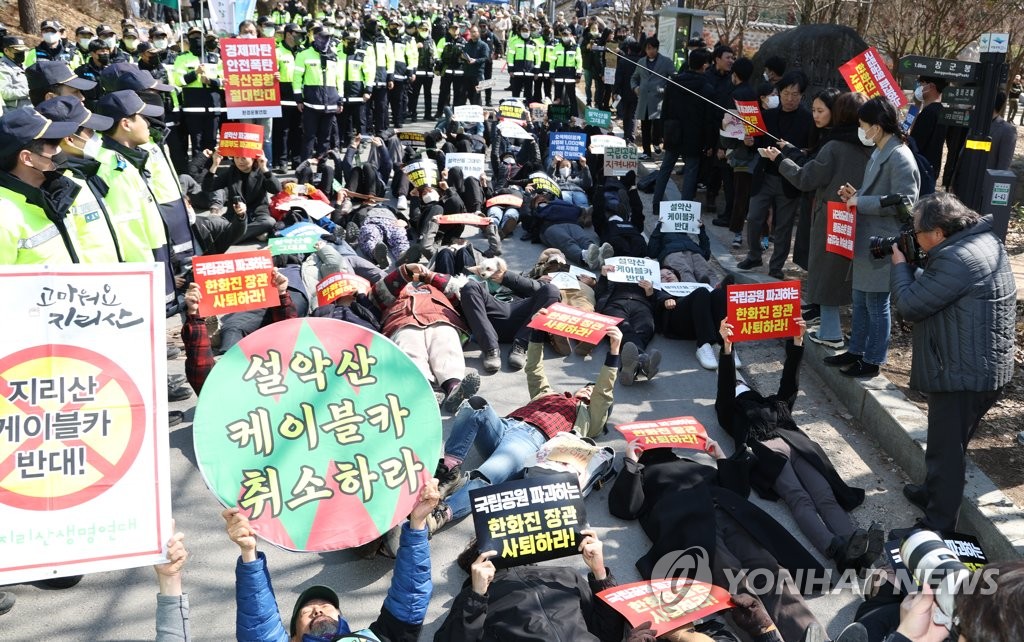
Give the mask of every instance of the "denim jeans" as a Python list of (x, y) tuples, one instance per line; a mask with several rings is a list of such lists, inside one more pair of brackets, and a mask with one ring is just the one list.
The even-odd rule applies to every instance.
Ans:
[(853, 354), (862, 355), (865, 362), (875, 365), (885, 364), (891, 329), (889, 292), (867, 292), (853, 289), (852, 328), (848, 351)]
[(584, 208), (589, 206), (589, 202), (585, 192), (573, 190), (562, 190), (561, 199), (578, 207)]
[[(666, 149), (661, 165), (658, 171), (653, 196), (653, 214), (656, 216), (660, 215), (659, 205), (664, 196), (667, 185), (670, 179), (676, 163), (680, 157), (680, 152)], [(685, 157), (684, 162), (684, 172), (680, 200), (695, 200), (699, 168), (699, 157)]]
[(464, 460), (474, 443), (485, 460), (477, 470), (478, 474), (447, 500), (454, 520), (460, 519), (471, 513), (469, 491), (520, 477), (528, 461), (546, 441), (546, 436), (534, 427), (519, 420), (499, 417), (489, 404), (478, 411), (465, 403), (455, 416), (451, 433), (445, 444), (445, 454)]
[(818, 333), (819, 338), (833, 341), (842, 339), (842, 331), (840, 319), (840, 310), (839, 306), (832, 306), (820, 305), (820, 323)]
[(489, 208), (486, 212), (486, 215), (498, 226), (499, 230), (507, 220), (511, 219), (519, 221), (520, 216), (519, 209), (511, 207), (507, 209), (503, 209), (502, 207), (496, 205)]

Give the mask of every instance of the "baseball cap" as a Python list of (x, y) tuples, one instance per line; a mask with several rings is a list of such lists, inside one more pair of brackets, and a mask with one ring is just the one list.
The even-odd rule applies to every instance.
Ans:
[(202, 34), (203, 32), (201, 28), (197, 27), (193, 26), (195, 27), (192, 27), (188, 30), (186, 35), (190, 36), (194, 33), (197, 33)]
[(58, 32), (64, 29), (63, 25), (54, 19), (49, 19), (41, 22), (40, 31), (43, 31), (48, 29), (52, 29)]
[(290, 624), (290, 633), (294, 636), (296, 629), (296, 623), (300, 612), (303, 606), (312, 599), (321, 599), (330, 603), (340, 610), (340, 601), (336, 592), (330, 588), (322, 585), (314, 585), (301, 593), (294, 606)]
[(71, 96), (61, 96), (44, 101), (37, 106), (36, 110), (45, 117), (57, 122), (68, 123), (75, 123), (77, 127), (84, 127), (98, 131), (108, 131), (114, 123), (111, 118), (89, 111), (78, 98)]
[(116, 121), (139, 114), (155, 118), (162, 117), (165, 113), (160, 107), (148, 104), (141, 99), (135, 91), (129, 90), (119, 90), (104, 95), (97, 103), (97, 110)]
[(284, 33), (295, 32), (302, 33), (303, 29), (296, 24), (291, 22), (284, 25)]
[(167, 26), (162, 24), (156, 24), (149, 28), (149, 34), (151, 39), (155, 36), (159, 34), (165, 36), (169, 34), (169, 30)]
[(0, 118), (0, 156), (7, 156), (23, 149), (35, 140), (54, 139), (60, 139), (72, 135), (77, 131), (78, 127), (75, 123), (54, 121), (46, 117), (31, 107), (28, 106), (5, 112), (4, 116)]
[(16, 36), (5, 36), (0, 42), (0, 49), (6, 49), (11, 48), (20, 51), (24, 51), (29, 48), (25, 43), (23, 38)]
[(89, 27), (85, 25), (77, 27), (75, 32), (77, 37), (84, 34), (95, 35), (94, 30)]
[(35, 63), (27, 68), (25, 72), (30, 89), (43, 89), (55, 85), (66, 85), (78, 90), (87, 91), (97, 87), (95, 82), (77, 76), (66, 62), (42, 60)]
[(106, 24), (101, 24), (97, 26), (96, 31), (97, 35), (102, 36), (106, 34), (115, 35), (116, 33), (114, 29), (110, 25)]
[(175, 90), (172, 86), (160, 82), (147, 70), (143, 70), (130, 63), (117, 63), (106, 68), (101, 72), (101, 82), (113, 91), (127, 90), (136, 91), (154, 90), (168, 92)]
[(150, 40), (146, 42), (142, 42), (137, 45), (135, 52), (136, 57), (140, 56), (144, 53), (148, 51), (155, 51), (157, 52), (162, 51), (156, 47)]
[(132, 26), (124, 28), (122, 34), (122, 38), (133, 37), (137, 39), (139, 36), (138, 30)]

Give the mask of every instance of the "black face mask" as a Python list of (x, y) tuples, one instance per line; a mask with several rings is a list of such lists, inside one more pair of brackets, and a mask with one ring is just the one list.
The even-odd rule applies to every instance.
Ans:
[(12, 60), (19, 65), (23, 65), (25, 60), (26, 52), (22, 51), (19, 51), (14, 53)]
[(199, 39), (189, 39), (188, 42), (189, 52), (196, 56), (200, 55), (202, 48), (202, 41)]
[(60, 170), (66, 165), (68, 157), (66, 153), (62, 150), (56, 153), (52, 156), (50, 158), (57, 168), (54, 170), (44, 172), (44, 174), (48, 175), (52, 173), (61, 174)]
[(104, 66), (108, 65), (110, 62), (110, 54), (99, 54), (97, 57), (97, 61), (99, 65)]

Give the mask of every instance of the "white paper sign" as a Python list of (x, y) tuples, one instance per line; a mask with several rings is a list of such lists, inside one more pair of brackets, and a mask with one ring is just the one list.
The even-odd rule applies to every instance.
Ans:
[(334, 212), (334, 207), (317, 199), (295, 198), (288, 202), (282, 204), (276, 209), (281, 209), (288, 210), (292, 208), (297, 208), (302, 210), (311, 218), (315, 220), (319, 220)]
[(666, 293), (674, 297), (684, 297), (698, 289), (706, 289), (711, 292), (714, 289), (709, 284), (693, 282), (662, 282), (656, 286)]
[(580, 288), (578, 278), (569, 272), (556, 272), (550, 274), (551, 278), (551, 283), (561, 290), (579, 290)]
[(445, 158), (446, 168), (458, 167), (462, 169), (465, 177), (473, 177), (478, 178), (485, 173), (485, 159), (483, 154), (477, 153), (448, 153)]
[(724, 121), (723, 129), (720, 132), (720, 136), (732, 139), (743, 140), (746, 136), (745, 127), (742, 120), (731, 116), (727, 116)]
[(680, 233), (699, 234), (700, 230), (701, 203), (696, 201), (661, 201), (660, 207), (661, 232), (666, 233)]
[(625, 140), (619, 137), (612, 135), (603, 135), (595, 135), (590, 137), (590, 151), (595, 154), (604, 154), (607, 147), (624, 147), (628, 145)]
[(578, 267), (574, 265), (569, 265), (569, 274), (570, 274), (576, 277), (584, 276), (596, 280), (598, 278), (596, 274), (588, 270)]
[(484, 121), (483, 106), (468, 104), (454, 107), (454, 113), (453, 117), (455, 121), (467, 123), (475, 123)]
[(506, 138), (521, 139), (527, 139), (532, 138), (532, 134), (528, 132), (520, 125), (514, 122), (505, 120), (498, 123), (497, 128)]
[(0, 487), (0, 585), (150, 565), (166, 560), (163, 547), (171, 533), (169, 466), (166, 395), (165, 324), (163, 267), (139, 263), (127, 265), (5, 266), (0, 276), (0, 290), (6, 294), (5, 324), (19, 331), (6, 333), (0, 351), (0, 377), (5, 389), (0, 398)]
[(614, 270), (607, 274), (607, 279), (612, 282), (629, 283), (637, 283), (643, 279), (657, 285), (660, 281), (660, 266), (656, 260), (637, 257), (612, 257), (605, 260), (604, 264), (614, 266)]
[(624, 176), (631, 171), (636, 171), (638, 164), (638, 156), (636, 148), (628, 145), (624, 147), (606, 147), (604, 151), (604, 174), (607, 176)]
[(616, 69), (613, 67), (607, 67), (604, 69), (603, 80), (604, 84), (609, 85), (614, 85)]

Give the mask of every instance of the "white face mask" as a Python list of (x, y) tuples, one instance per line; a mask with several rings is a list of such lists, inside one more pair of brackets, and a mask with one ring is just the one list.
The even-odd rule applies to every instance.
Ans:
[(562, 178), (569, 178), (571, 174), (571, 168), (569, 167), (560, 167), (559, 169), (559, 173)]
[(102, 42), (107, 45), (108, 48), (113, 49), (116, 47), (117, 43), (115, 38), (111, 37), (102, 39)]
[(83, 37), (78, 39), (78, 43), (79, 47), (83, 49), (87, 49), (93, 38), (87, 38)]
[(439, 196), (436, 191), (432, 190), (422, 195), (422, 201), (427, 204), (431, 204), (436, 202), (439, 200)]
[(249, 33), (245, 33), (247, 34), (240, 34), (238, 37), (241, 39), (255, 39), (257, 35)]
[(867, 146), (875, 147), (875, 142), (870, 138), (868, 136), (866, 132), (863, 128), (858, 127), (858, 136), (861, 143)]
[(769, 82), (771, 81), (767, 72), (765, 72), (764, 71), (763, 76), (764, 81)]
[(153, 46), (157, 49), (162, 50), (166, 49), (167, 45), (167, 39), (159, 39), (152, 42)]
[(52, 32), (47, 32), (42, 35), (43, 39), (46, 44), (51, 45), (58, 43), (60, 40), (60, 34)]
[(262, 33), (264, 37), (274, 37), (275, 33), (275, 28), (273, 27), (267, 27), (263, 28)]
[(95, 158), (101, 148), (101, 140), (99, 135), (94, 135), (86, 140), (83, 149), (83, 155), (87, 158)]
[(525, 39), (529, 38), (530, 34), (530, 32), (524, 32), (526, 31), (520, 33), (520, 34), (523, 39)]
[(773, 109), (778, 108), (780, 104), (780, 100), (779, 96), (775, 95), (771, 95), (766, 98), (766, 109)]
[(923, 90), (923, 85), (916, 85), (914, 92), (914, 99), (919, 102), (924, 101)]

